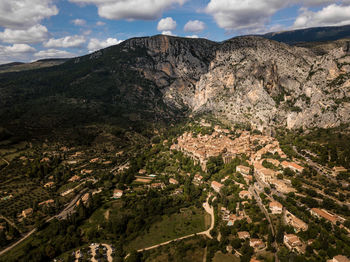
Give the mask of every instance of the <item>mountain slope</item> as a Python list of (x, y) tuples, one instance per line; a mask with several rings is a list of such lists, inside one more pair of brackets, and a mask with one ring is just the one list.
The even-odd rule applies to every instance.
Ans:
[(350, 38), (350, 25), (344, 26), (320, 27), (286, 31), (269, 33), (262, 36), (268, 39), (289, 44), (295, 44), (305, 42), (318, 42), (333, 41), (346, 38)]
[(15, 73), (0, 74), (0, 126), (11, 131), (36, 134), (40, 131), (47, 132), (59, 127), (105, 123), (116, 123), (126, 127), (131, 126), (138, 127), (142, 123), (176, 120), (194, 113), (210, 113), (233, 123), (248, 123), (261, 130), (276, 126), (285, 126), (291, 128), (331, 127), (350, 122), (350, 62), (349, 41), (345, 41), (320, 55), (312, 49), (287, 45), (256, 36), (238, 37), (221, 43), (217, 43), (202, 39), (191, 39), (166, 36), (155, 36), (127, 40), (116, 46), (104, 49), (89, 55), (73, 59), (61, 65), (48, 68)]

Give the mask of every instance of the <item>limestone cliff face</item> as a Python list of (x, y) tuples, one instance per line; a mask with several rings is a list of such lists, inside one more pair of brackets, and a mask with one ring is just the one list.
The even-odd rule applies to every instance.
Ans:
[(350, 121), (350, 53), (349, 42), (345, 41), (326, 51), (321, 55), (309, 48), (291, 46), (258, 37), (239, 37), (221, 43), (217, 43), (202, 39), (187, 39), (164, 36), (132, 39), (124, 42), (125, 51), (143, 49), (147, 50), (147, 56), (140, 56), (138, 63), (133, 65), (135, 69), (143, 73), (146, 78), (154, 82), (162, 90), (164, 102), (171, 107), (186, 111), (190, 113), (203, 112), (209, 112), (232, 122), (250, 122), (255, 128), (262, 129), (266, 127), (280, 125), (292, 128), (330, 127), (339, 125)]

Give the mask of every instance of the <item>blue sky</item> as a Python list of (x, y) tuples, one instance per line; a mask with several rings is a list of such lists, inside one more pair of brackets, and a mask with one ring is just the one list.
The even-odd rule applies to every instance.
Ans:
[(58, 57), (70, 57), (82, 55), (115, 44), (132, 37), (147, 36), (159, 34), (166, 34), (184, 37), (201, 37), (216, 41), (222, 41), (238, 35), (253, 34), (318, 26), (329, 26), (350, 24), (350, 0), (310, 0), (306, 1), (298, 0), (9, 0), (0, 0), (0, 64), (15, 61), (32, 61), (45, 58)]

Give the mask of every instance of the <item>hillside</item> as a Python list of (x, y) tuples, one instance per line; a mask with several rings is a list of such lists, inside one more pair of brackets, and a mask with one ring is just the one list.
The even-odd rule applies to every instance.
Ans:
[(294, 44), (306, 42), (318, 42), (333, 41), (346, 38), (350, 38), (350, 24), (345, 26), (341, 26), (319, 27), (302, 29), (278, 32), (268, 33), (262, 36), (268, 39), (286, 43), (289, 44)]
[(0, 126), (13, 133), (30, 134), (34, 135), (49, 133), (59, 127), (68, 128), (74, 126), (103, 123), (117, 124), (127, 128), (132, 127), (140, 127), (142, 123), (166, 122), (196, 113), (209, 113), (232, 123), (249, 123), (253, 128), (269, 130), (272, 126), (284, 126), (291, 128), (333, 127), (350, 121), (349, 89), (350, 85), (350, 61), (349, 42), (345, 41), (329, 49), (324, 49), (322, 55), (309, 48), (292, 46), (255, 36), (237, 37), (221, 43), (217, 43), (202, 39), (191, 39), (166, 36), (155, 36), (127, 40), (122, 43), (79, 58), (72, 59), (60, 65), (40, 69), (0, 74)]

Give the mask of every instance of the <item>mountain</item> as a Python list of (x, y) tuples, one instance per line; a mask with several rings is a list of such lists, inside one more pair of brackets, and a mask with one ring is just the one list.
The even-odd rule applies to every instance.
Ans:
[(318, 42), (333, 41), (341, 39), (350, 38), (350, 25), (344, 25), (346, 26), (319, 27), (287, 31), (269, 33), (262, 36), (268, 39), (289, 44), (294, 44), (306, 42)]
[(13, 133), (37, 135), (50, 133), (58, 128), (69, 128), (81, 125), (116, 124), (128, 128), (139, 128), (145, 123), (170, 122), (195, 114), (212, 114), (221, 119), (234, 123), (250, 124), (254, 128), (262, 130), (277, 126), (292, 128), (334, 127), (350, 121), (350, 41), (345, 40), (321, 55), (311, 48), (292, 46), (261, 37), (253, 36), (238, 37), (219, 43), (203, 39), (192, 39), (159, 35), (153, 37), (133, 38), (122, 43), (85, 56), (72, 59), (60, 65), (33, 70), (0, 74), (0, 126)]
[(0, 73), (13, 72), (17, 72), (21, 71), (37, 69), (47, 67), (56, 66), (54, 65), (59, 65), (67, 61), (69, 59), (43, 59), (33, 62), (29, 63), (25, 63), (17, 62), (5, 64), (0, 65)]

